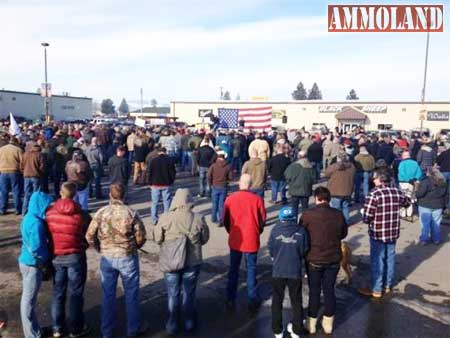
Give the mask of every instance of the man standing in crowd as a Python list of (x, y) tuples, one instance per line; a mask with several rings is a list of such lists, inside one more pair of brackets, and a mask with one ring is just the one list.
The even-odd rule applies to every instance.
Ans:
[(447, 143), (447, 148), (445, 151), (441, 152), (437, 158), (437, 164), (439, 165), (440, 169), (441, 172), (446, 179), (447, 183), (447, 193), (448, 191), (447, 206), (446, 205), (447, 210), (446, 213), (449, 218), (450, 216), (450, 145), (448, 144)]
[(250, 144), (248, 149), (248, 153), (251, 159), (253, 156), (260, 159), (265, 162), (269, 159), (270, 155), (270, 148), (268, 142), (264, 139), (262, 134), (258, 132), (255, 136), (256, 138)]
[(0, 213), (4, 216), (7, 212), (9, 191), (12, 191), (14, 204), (16, 215), (20, 215), (22, 213), (21, 194), (21, 183), (22, 177), (21, 170), (23, 158), (23, 151), (19, 146), (19, 142), (17, 138), (12, 136), (8, 144), (0, 148)]
[(190, 158), (191, 166), (191, 175), (194, 176), (197, 174), (198, 170), (198, 149), (200, 146), (202, 140), (200, 136), (196, 133), (195, 133), (189, 138), (188, 145), (188, 149), (189, 147), (188, 153)]
[(211, 192), (210, 190), (210, 186), (208, 182), (207, 176), (209, 168), (214, 162), (216, 158), (216, 153), (210, 145), (210, 140), (208, 136), (205, 136), (198, 151), (197, 155), (197, 159), (199, 174), (199, 193), (198, 197), (202, 197), (209, 196)]
[(279, 146), (276, 151), (276, 155), (271, 158), (268, 162), (268, 171), (271, 177), (271, 203), (277, 203), (278, 193), (280, 193), (281, 197), (281, 204), (287, 204), (286, 191), (286, 180), (284, 174), (285, 171), (290, 164), (290, 159), (284, 154), (283, 147)]
[(134, 130), (131, 130), (131, 133), (127, 136), (126, 140), (126, 144), (128, 152), (128, 160), (130, 164), (133, 163), (134, 159), (134, 143), (136, 138), (136, 134)]
[(291, 204), (294, 212), (297, 216), (298, 214), (299, 203), (301, 203), (302, 211), (303, 213), (308, 208), (309, 198), (312, 194), (312, 187), (315, 181), (315, 171), (314, 169), (306, 157), (306, 151), (299, 151), (299, 160), (289, 165), (284, 174), (289, 188), (289, 192), (291, 196)]
[(436, 150), (434, 149), (434, 145), (430, 138), (425, 136), (421, 139), (422, 144), (419, 151), (418, 151), (416, 159), (420, 166), (423, 172), (426, 173), (428, 169), (432, 167), (434, 164), (436, 160), (437, 155), (436, 154)]
[[(91, 141), (91, 145), (88, 146), (85, 152), (86, 157), (91, 169), (93, 175), (95, 186), (95, 195), (96, 199), (102, 199), (101, 180), (103, 173), (103, 162), (104, 160), (102, 152), (98, 144), (97, 138), (93, 137)], [(92, 195), (91, 190), (92, 192), (92, 184), (90, 183), (89, 191), (90, 189), (90, 195)]]
[(96, 248), (101, 254), (100, 269), (102, 288), (101, 330), (103, 337), (112, 337), (114, 328), (116, 324), (116, 295), (117, 281), (120, 274), (122, 279), (125, 297), (127, 326), (126, 333), (128, 337), (136, 336), (145, 331), (145, 327), (141, 323), (139, 304), (139, 260), (137, 249), (141, 248), (146, 242), (146, 231), (143, 223), (138, 213), (124, 204), (123, 200), (125, 192), (124, 186), (119, 183), (113, 183), (110, 189), (110, 204), (98, 210), (89, 226), (86, 236), (89, 245)]
[(303, 325), (302, 286), (302, 263), (309, 248), (308, 239), (305, 229), (297, 225), (297, 216), (294, 212), (292, 207), (283, 207), (279, 213), (279, 221), (274, 227), (271, 232), (267, 246), (271, 257), (273, 261), (272, 278), (272, 328), (275, 338), (283, 338), (283, 322), (282, 318), (283, 302), (285, 294), (285, 288), (288, 288), (293, 314), (293, 323), (288, 325), (288, 330), (292, 338), (299, 338)]
[(232, 153), (232, 157), (231, 162), (233, 171), (235, 174), (239, 174), (241, 170), (242, 166), (242, 141), (240, 136), (239, 133), (235, 133), (231, 141)]
[(315, 170), (315, 173), (316, 181), (320, 181), (320, 176), (323, 157), (323, 150), (321, 142), (321, 138), (320, 135), (316, 135), (315, 139), (314, 137), (314, 142), (308, 147), (307, 152), (307, 156), (308, 160), (311, 164)]
[(24, 216), (26, 214), (28, 207), (28, 203), (32, 193), (41, 189), (42, 178), (44, 177), (46, 164), (43, 156), (41, 152), (41, 147), (33, 142), (29, 142), (26, 146), (26, 150), (23, 156), (23, 160), (21, 164), (21, 171), (23, 172), (24, 180), (24, 195), (23, 206), (22, 211)]
[[(369, 190), (369, 181), (371, 177), (373, 171), (375, 167), (375, 160), (373, 156), (368, 152), (365, 146), (360, 146), (359, 153), (355, 156), (354, 161), (356, 169), (355, 178), (355, 186), (354, 199), (356, 203), (363, 202), (368, 194)], [(360, 197), (361, 191), (361, 186), (363, 191), (363, 197), (361, 201)]]
[(151, 190), (151, 198), (152, 202), (151, 211), (151, 219), (153, 224), (156, 224), (158, 220), (158, 204), (161, 199), (166, 213), (169, 209), (172, 197), (171, 187), (175, 181), (176, 173), (175, 164), (173, 160), (167, 156), (165, 148), (161, 148), (158, 153), (158, 156), (151, 161), (149, 171), (149, 179)]
[(326, 334), (332, 334), (334, 318), (336, 308), (335, 285), (336, 278), (339, 270), (341, 257), (341, 240), (347, 236), (347, 225), (342, 213), (334, 208), (330, 207), (331, 192), (325, 187), (317, 187), (314, 192), (315, 202), (316, 206), (304, 212), (300, 219), (299, 224), (304, 226), (309, 234), (310, 244), (310, 250), (307, 255), (308, 269), (309, 295), (309, 311), (306, 323), (306, 328), (310, 334), (316, 333), (316, 328), (320, 304), (320, 297), (322, 290), (324, 295), (324, 310), (322, 322), (322, 326)]
[(326, 169), (325, 176), (328, 177), (328, 188), (331, 194), (331, 198), (330, 205), (333, 207), (342, 211), (344, 215), (347, 224), (350, 224), (350, 215), (349, 204), (353, 189), (354, 183), (355, 167), (348, 159), (347, 155), (344, 153), (340, 153), (337, 158), (337, 163), (333, 164)]
[(148, 144), (145, 136), (140, 130), (135, 139), (134, 146), (134, 168), (133, 183), (134, 185), (143, 184), (145, 179), (145, 171), (146, 169), (145, 164), (145, 160), (149, 150)]
[(116, 154), (108, 160), (108, 164), (109, 174), (110, 183), (120, 183), (124, 186), (125, 190), (125, 202), (127, 199), (128, 182), (130, 177), (130, 164), (125, 156), (126, 152), (126, 148), (123, 146), (119, 146), (116, 151)]
[(392, 289), (394, 282), (395, 254), (395, 246), (400, 234), (400, 208), (408, 206), (412, 201), (399, 189), (390, 185), (391, 179), (389, 172), (383, 169), (377, 169), (374, 174), (374, 181), (375, 187), (369, 194), (366, 199), (363, 212), (363, 219), (369, 226), (371, 269), (371, 284), (370, 288), (361, 288), (358, 290), (361, 294), (377, 298), (381, 298), (384, 285), (384, 292), (389, 293)]
[[(402, 152), (401, 157), (402, 159), (398, 167), (398, 180), (400, 189), (409, 197), (412, 198), (415, 188), (415, 183), (421, 180), (423, 176), (423, 173), (419, 165), (415, 160), (411, 158), (409, 151), (406, 150)], [(400, 217), (412, 217), (414, 209), (412, 204), (405, 208), (401, 208), (400, 213)]]
[(61, 186), (60, 198), (46, 211), (46, 220), (52, 244), (53, 254), (54, 278), (52, 304), (52, 318), (53, 338), (63, 337), (66, 325), (65, 320), (66, 291), (69, 290), (69, 315), (70, 319), (68, 327), (71, 337), (80, 337), (89, 333), (89, 328), (85, 323), (83, 311), (84, 299), (84, 288), (87, 276), (87, 263), (85, 251), (87, 247), (85, 235), (91, 219), (88, 213), (82, 212), (79, 204), (73, 201), (78, 189), (74, 183), (66, 182)]
[(264, 199), (264, 193), (267, 176), (266, 166), (266, 162), (259, 157), (258, 156), (258, 151), (256, 147), (249, 152), (250, 156), (250, 160), (244, 163), (242, 170), (242, 174), (249, 174), (251, 179), (251, 183), (250, 190)]
[(247, 269), (247, 288), (249, 303), (249, 310), (254, 311), (258, 308), (261, 302), (258, 295), (256, 278), (257, 274), (257, 256), (260, 245), (260, 235), (263, 231), (264, 225), (266, 221), (266, 212), (262, 198), (255, 194), (249, 191), (251, 184), (251, 177), (247, 174), (242, 174), (239, 183), (240, 191), (231, 194), (225, 201), (223, 217), (223, 223), (229, 235), (228, 243), (230, 248), (230, 263), (227, 288), (227, 306), (232, 310), (235, 306), (239, 274), (239, 267), (243, 255), (245, 260)]
[(183, 171), (189, 171), (191, 166), (190, 162), (189, 149), (189, 140), (191, 136), (191, 134), (189, 130), (188, 130), (181, 136), (180, 141), (181, 154), (180, 165), (180, 170)]
[(211, 219), (212, 223), (217, 223), (221, 222), (222, 218), (223, 208), (225, 200), (227, 193), (229, 183), (232, 179), (232, 172), (231, 167), (226, 161), (226, 153), (222, 150), (217, 153), (217, 158), (214, 164), (209, 168), (208, 173), (208, 183), (211, 187), (212, 191), (211, 200), (212, 198), (212, 208)]
[(89, 183), (92, 176), (90, 168), (88, 162), (83, 159), (83, 154), (79, 149), (73, 153), (71, 161), (67, 162), (65, 171), (66, 169), (67, 181), (70, 182), (75, 183), (77, 187), (77, 192), (74, 200), (80, 204), (82, 210), (88, 210), (89, 188)]

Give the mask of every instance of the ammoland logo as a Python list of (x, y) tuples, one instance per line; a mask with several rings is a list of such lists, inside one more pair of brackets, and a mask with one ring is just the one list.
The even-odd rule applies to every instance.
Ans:
[(443, 32), (443, 25), (444, 5), (328, 5), (328, 31), (331, 32)]

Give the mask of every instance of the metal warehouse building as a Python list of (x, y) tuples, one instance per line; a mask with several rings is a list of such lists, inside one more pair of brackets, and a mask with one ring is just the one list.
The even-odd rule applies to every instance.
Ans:
[(272, 107), (272, 127), (283, 127), (287, 129), (304, 127), (309, 130), (326, 125), (329, 129), (337, 127), (344, 130), (350, 129), (356, 126), (362, 126), (367, 130), (393, 129), (410, 130), (419, 127), (422, 119), (424, 128), (429, 128), (434, 134), (441, 129), (450, 129), (449, 115), (450, 111), (450, 101), (431, 102), (420, 103), (422, 102), (400, 101), (393, 102), (381, 101), (353, 101), (288, 101), (284, 102), (266, 101), (219, 101), (203, 102), (175, 101), (171, 102), (171, 115), (178, 117), (180, 121), (184, 121), (190, 124), (209, 122), (209, 118), (201, 117), (212, 113), (217, 116), (219, 108), (239, 109), (241, 108)]
[[(45, 117), (45, 109), (44, 102), (45, 98), (38, 93), (25, 92), (5, 90), (0, 90), (0, 118), (8, 117), (10, 111), (15, 116), (19, 116), (34, 120)], [(92, 98), (56, 95), (52, 95), (49, 99), (49, 112), (53, 120), (75, 120), (92, 118)]]

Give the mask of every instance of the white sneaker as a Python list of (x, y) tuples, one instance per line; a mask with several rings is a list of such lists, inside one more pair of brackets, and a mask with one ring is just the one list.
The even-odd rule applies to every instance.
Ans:
[(287, 326), (287, 330), (289, 333), (291, 337), (292, 338), (299, 338), (301, 337), (293, 332), (293, 327), (292, 323), (289, 323)]
[(274, 334), (275, 338), (283, 338), (283, 333), (279, 333), (281, 334)]

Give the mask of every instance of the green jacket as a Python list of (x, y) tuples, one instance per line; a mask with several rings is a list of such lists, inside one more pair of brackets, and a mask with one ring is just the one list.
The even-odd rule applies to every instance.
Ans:
[(301, 159), (293, 163), (288, 166), (284, 174), (287, 183), (289, 187), (289, 192), (291, 196), (312, 196), (312, 187), (315, 182), (315, 171), (310, 163), (307, 159)]

